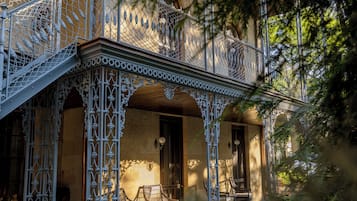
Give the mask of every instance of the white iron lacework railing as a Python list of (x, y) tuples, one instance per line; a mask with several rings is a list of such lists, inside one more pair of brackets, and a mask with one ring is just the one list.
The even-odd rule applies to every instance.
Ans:
[[(200, 27), (192, 17), (188, 16), (180, 10), (168, 5), (164, 1), (160, 1), (153, 12), (150, 6), (146, 7), (139, 4), (134, 7), (132, 5), (133, 0), (122, 0), (122, 2), (118, 7), (117, 0), (109, 1), (96, 1), (93, 9), (95, 22), (93, 28), (94, 37), (98, 37), (103, 36), (112, 40), (126, 43), (145, 50), (165, 56), (171, 59), (178, 60), (191, 65), (196, 68), (248, 83), (256, 81), (257, 76), (262, 70), (262, 58), (263, 52), (253, 46), (229, 36), (218, 35), (212, 42), (207, 43), (206, 51), (203, 50), (205, 43), (205, 38)], [(181, 29), (177, 30), (177, 25), (182, 19), (187, 17)]]
[(6, 3), (6, 4), (8, 8), (8, 9), (12, 9), (22, 4), (27, 3), (33, 1), (31, 0), (5, 0), (4, 3)]
[[(3, 34), (3, 63), (1, 64), (3, 72), (1, 72), (2, 81), (0, 90), (2, 96), (0, 100), (4, 100), (23, 87), (42, 75), (53, 67), (57, 66), (68, 57), (76, 54), (76, 50), (72, 44), (76, 44), (77, 38), (85, 38), (87, 33), (86, 28), (86, 14), (87, 0), (80, 1), (76, 0), (61, 1), (51, 0), (7, 0), (9, 6), (7, 10), (3, 9), (3, 13), (6, 12), (6, 16), (4, 16), (0, 23), (4, 27)], [(58, 58), (54, 57), (58, 54)], [(6, 5), (2, 4), (3, 8)]]

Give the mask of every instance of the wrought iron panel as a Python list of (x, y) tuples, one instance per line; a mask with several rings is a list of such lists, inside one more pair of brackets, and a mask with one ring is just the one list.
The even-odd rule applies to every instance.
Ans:
[(68, 47), (64, 48), (59, 52), (55, 55), (47, 59), (45, 59), (40, 63), (31, 63), (31, 65), (28, 65), (22, 69), (17, 71), (12, 74), (8, 74), (7, 84), (6, 89), (4, 93), (4, 98), (8, 98), (15, 94), (28, 85), (46, 73), (60, 66), (61, 63), (72, 57), (77, 54), (77, 44), (70, 44)]
[(259, 73), (262, 72), (262, 60), (263, 52), (260, 50), (252, 46), (234, 38), (229, 36), (219, 35), (214, 39), (214, 53), (215, 59), (216, 73), (229, 77), (236, 80), (242, 81), (247, 83), (251, 83), (255, 82)]
[(46, 201), (55, 200), (56, 190), (57, 162), (58, 138), (59, 127), (61, 119), (59, 113), (59, 108), (56, 104), (55, 94), (53, 89), (48, 89), (43, 94), (38, 96), (27, 103), (24, 107), (23, 127), (26, 134), (26, 148), (24, 190), (24, 200), (35, 201)]
[(87, 145), (87, 174), (86, 179), (87, 191), (86, 200), (118, 200), (119, 195), (120, 165), (120, 139), (125, 120), (125, 106), (127, 106), (130, 96), (140, 87), (149, 84), (154, 84), (154, 81), (143, 77), (118, 71), (110, 68), (101, 67), (91, 71), (88, 108), (86, 119), (88, 144)]
[(90, 78), (90, 71), (85, 71), (80, 74), (76, 74), (69, 76), (60, 79), (56, 82), (57, 88), (56, 96), (57, 104), (61, 111), (62, 112), (65, 101), (68, 95), (73, 88), (77, 90), (79, 93), (82, 99), (83, 103), (83, 107), (87, 107), (88, 103), (89, 84)]
[(39, 63), (39, 61), (55, 50), (53, 45), (52, 47), (49, 38), (53, 32), (53, 28), (51, 28), (51, 20), (53, 20), (53, 1), (39, 1), (17, 11), (12, 13), (8, 13), (5, 20), (5, 49), (6, 53), (5, 66), (6, 78), (18, 71), (24, 68), (27, 64), (34, 63)]
[(5, 0), (5, 2), (7, 5), (9, 9), (15, 8), (20, 5), (24, 3), (30, 2), (32, 0)]
[(219, 181), (219, 176), (218, 167), (220, 167), (219, 160), (219, 154), (218, 149), (220, 133), (220, 125), (223, 120), (222, 115), (224, 110), (228, 104), (232, 103), (234, 99), (230, 97), (229, 97), (216, 94), (214, 95), (213, 106), (214, 114), (213, 121), (212, 121), (214, 132), (214, 138), (212, 142), (211, 141), (213, 149), (210, 151), (215, 152), (215, 156), (214, 160), (215, 159), (214, 163), (215, 167), (214, 169), (216, 177), (215, 178), (215, 190), (214, 192), (218, 193), (220, 192)]
[(130, 97), (134, 94), (137, 89), (144, 86), (155, 85), (158, 83), (156, 80), (138, 75), (124, 72), (120, 70), (120, 106), (119, 111), (120, 119), (119, 124), (120, 132), (120, 136), (122, 136), (122, 132), (124, 127), (125, 121), (125, 114), (126, 112), (125, 107), (129, 105), (128, 104)]
[(104, 5), (106, 1), (107, 0), (93, 0), (95, 1), (91, 1), (90, 10), (90, 34), (93, 36), (89, 38), (96, 38), (104, 36), (104, 23), (105, 9)]
[[(102, 6), (104, 10), (104, 14), (99, 15), (103, 17), (101, 23), (103, 23), (103, 35), (107, 38), (117, 41), (119, 40), (119, 34), (120, 32), (119, 27), (120, 29), (119, 22), (119, 8), (118, 1), (116, 0), (111, 0), (107, 1), (103, 1)], [(98, 4), (97, 7), (99, 6)]]
[(59, 31), (56, 47), (58, 48), (62, 48), (75, 41), (79, 38), (80, 39), (89, 39), (88, 24), (91, 23), (87, 20), (89, 19), (88, 14), (89, 4), (89, 0), (52, 0), (56, 2), (56, 11), (58, 14), (55, 19), (55, 25), (56, 31)]
[(89, 72), (83, 72), (85, 73), (72, 77), (68, 77), (61, 80), (55, 85), (50, 87), (24, 105), (24, 110), (23, 127), (26, 134), (26, 152), (24, 190), (24, 200), (37, 201), (55, 200), (56, 191), (57, 175), (58, 140), (61, 125), (63, 105), (68, 94), (73, 87), (77, 89), (82, 97), (85, 106), (88, 98), (88, 90)]
[[(110, 17), (106, 18), (108, 26), (105, 33), (105, 37), (127, 43), (134, 46), (175, 59), (189, 63), (194, 65), (195, 67), (204, 69), (204, 55), (203, 51), (199, 51), (204, 47), (204, 38), (200, 26), (196, 24), (194, 19), (186, 15), (180, 10), (161, 1), (154, 7), (149, 1), (146, 6), (139, 3), (136, 7), (132, 7), (133, 0), (127, 0), (121, 2), (119, 12), (120, 23), (118, 28), (114, 29), (108, 24), (115, 25), (116, 14), (108, 13)], [(187, 19), (182, 27), (177, 25), (187, 16)], [(120, 31), (118, 38), (113, 31)]]
[(278, 108), (270, 112), (267, 111), (262, 117), (263, 129), (263, 135), (265, 148), (267, 163), (267, 174), (269, 178), (269, 182), (268, 189), (269, 190), (275, 191), (276, 185), (277, 185), (276, 176), (273, 170), (274, 166), (276, 163), (275, 159), (276, 159), (275, 153), (276, 151), (274, 142), (270, 139), (272, 139), (272, 135), (274, 131), (274, 126), (276, 122), (278, 116), (282, 114), (286, 114), (288, 112)]
[(160, 83), (163, 87), (164, 89), (164, 93), (165, 97), (169, 100), (172, 100), (175, 94), (175, 90), (179, 87), (177, 85), (169, 83), (164, 82), (160, 82)]
[[(18, 4), (14, 9), (2, 11), (2, 26), (0, 34), (0, 38), (4, 48), (0, 48), (1, 53), (4, 55), (4, 59), (0, 59), (1, 65), (0, 90), (2, 94), (2, 98), (0, 102), (7, 98), (29, 83), (41, 77), (51, 69), (57, 67), (76, 53), (76, 45), (77, 38), (85, 38), (87, 34), (86, 28), (87, 24), (87, 0), (72, 0), (68, 1), (54, 0), (40, 0), (36, 1), (30, 1)], [(17, 0), (8, 2), (17, 4)]]

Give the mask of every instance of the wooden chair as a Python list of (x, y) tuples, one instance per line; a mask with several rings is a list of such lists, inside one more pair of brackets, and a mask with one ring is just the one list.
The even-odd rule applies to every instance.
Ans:
[[(248, 190), (243, 190), (239, 191), (235, 190), (238, 189), (238, 185), (235, 182), (233, 178), (230, 178), (223, 181), (219, 182), (221, 187), (223, 184), (223, 187), (219, 193), (219, 200), (224, 201), (230, 200), (239, 201), (250, 201), (252, 197), (252, 193)], [(204, 183), (204, 187), (207, 193), (207, 185), (205, 181)]]
[(229, 178), (230, 190), (229, 195), (230, 197), (234, 197), (236, 201), (241, 200), (247, 200), (247, 201), (252, 199), (252, 193), (247, 189), (239, 191), (235, 190), (239, 188), (237, 184), (236, 183), (233, 178)]
[(178, 201), (177, 199), (173, 199), (168, 197), (163, 191), (162, 185), (161, 184), (157, 184), (155, 185), (146, 185), (139, 187), (136, 197), (135, 196), (134, 201)]

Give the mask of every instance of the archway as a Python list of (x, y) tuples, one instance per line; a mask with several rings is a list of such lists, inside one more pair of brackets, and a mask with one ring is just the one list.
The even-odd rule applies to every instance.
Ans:
[[(195, 101), (192, 97), (175, 86), (169, 87), (164, 83), (161, 84), (149, 85), (141, 87), (131, 96), (126, 112), (125, 128), (121, 140), (121, 187), (124, 188), (129, 198), (133, 199), (136, 195), (139, 186), (153, 184), (162, 184), (166, 193), (174, 198), (181, 198), (189, 196), (197, 196), (199, 189), (203, 190), (202, 183), (206, 155), (204, 143), (203, 126), (200, 109), (197, 106)], [(194, 189), (194, 195), (190, 194), (192, 189)], [(202, 191), (198, 193), (206, 193)]]
[(276, 118), (274, 126), (274, 130), (275, 134), (273, 135), (274, 149), (274, 159), (276, 164), (277, 164), (284, 158), (288, 157), (291, 153), (291, 137), (285, 134), (284, 136), (280, 135), (276, 135), (276, 132), (281, 132), (282, 128), (283, 130), (285, 126), (283, 125), (286, 124), (288, 121), (288, 117), (284, 112), (283, 114), (279, 114)]
[(273, 143), (274, 141), (274, 162), (276, 167), (277, 172), (276, 176), (277, 184), (276, 183), (277, 192), (283, 195), (291, 194), (289, 174), (285, 171), (290, 171), (283, 168), (278, 168), (285, 166), (281, 164), (287, 163), (294, 162), (294, 166), (299, 164), (296, 159), (292, 160), (288, 158), (294, 157), (295, 152), (299, 149), (300, 143), (300, 137), (303, 132), (303, 127), (301, 123), (295, 119), (290, 117), (292, 115), (289, 113), (282, 113), (277, 116), (274, 126)]
[(262, 120), (261, 120), (255, 107), (243, 110), (239, 104), (239, 103), (227, 105), (223, 113), (221, 125), (221, 130), (219, 142), (219, 146), (220, 172), (219, 176), (220, 182), (220, 191), (229, 193), (234, 192), (239, 192), (244, 194), (247, 196), (252, 195), (253, 200), (261, 200), (263, 197), (264, 186), (263, 185), (263, 171), (265, 168), (264, 155), (264, 146)]
[(86, 141), (84, 133), (84, 111), (82, 99), (77, 90), (72, 89), (68, 95), (64, 103), (62, 119), (62, 127), (59, 140), (57, 182), (57, 200), (85, 200), (85, 165)]

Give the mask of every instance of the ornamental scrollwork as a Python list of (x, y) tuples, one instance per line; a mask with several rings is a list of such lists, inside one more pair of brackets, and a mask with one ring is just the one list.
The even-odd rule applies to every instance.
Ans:
[(87, 59), (80, 67), (80, 69), (89, 69), (93, 67), (100, 66), (105, 66), (121, 70), (140, 75), (145, 77), (149, 77), (156, 80), (160, 80), (164, 81), (168, 83), (174, 83), (178, 85), (184, 86), (218, 94), (234, 97), (238, 97), (242, 95), (242, 91), (228, 87), (222, 86), (200, 79), (192, 77), (175, 72), (163, 69), (157, 68), (144, 64), (124, 59), (124, 58), (115, 57), (104, 55), (100, 55)]
[(168, 100), (172, 100), (175, 94), (176, 87), (177, 89), (178, 87), (179, 86), (169, 83), (161, 82), (161, 83), (163, 86), (164, 90), (164, 94), (167, 99)]

